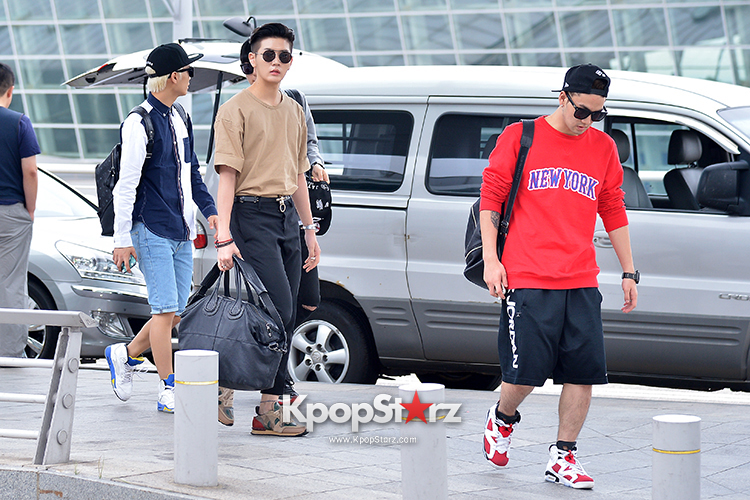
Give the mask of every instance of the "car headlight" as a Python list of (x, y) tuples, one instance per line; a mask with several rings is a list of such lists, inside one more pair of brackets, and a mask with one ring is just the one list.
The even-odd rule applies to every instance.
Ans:
[(112, 254), (103, 251), (65, 241), (59, 241), (55, 244), (57, 249), (72, 265), (81, 277), (102, 280), (141, 285), (145, 285), (145, 280), (137, 265), (131, 268), (131, 273), (119, 271), (112, 258)]
[(100, 311), (90, 311), (89, 314), (92, 318), (99, 322), (99, 328), (108, 336), (116, 338), (128, 339), (129, 337), (127, 333), (120, 317), (115, 313)]

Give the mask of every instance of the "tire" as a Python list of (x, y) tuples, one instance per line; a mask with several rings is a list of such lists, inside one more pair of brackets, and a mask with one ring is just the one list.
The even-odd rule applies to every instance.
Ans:
[[(61, 329), (57, 326), (35, 325), (29, 325), (26, 352), (27, 358), (33, 358), (50, 359), (54, 358), (56, 347), (58, 337)], [(44, 286), (34, 281), (28, 280), (29, 309), (53, 310), (57, 310), (56, 304)]]
[(438, 383), (443, 384), (446, 388), (459, 389), (486, 390), (493, 391), (500, 385), (502, 379), (502, 375), (492, 375), (472, 373), (423, 373), (418, 375), (421, 382), (428, 383)]
[(325, 301), (302, 323), (296, 328), (291, 338), (288, 368), (293, 381), (317, 381), (331, 383), (354, 383), (373, 384), (377, 378), (375, 351), (362, 325), (348, 310), (334, 303)]

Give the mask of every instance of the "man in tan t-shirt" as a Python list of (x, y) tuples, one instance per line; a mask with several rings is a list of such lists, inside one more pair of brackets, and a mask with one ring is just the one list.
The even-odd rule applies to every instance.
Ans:
[[(251, 264), (261, 278), (284, 322), (288, 341), (293, 330), (297, 296), (301, 272), (315, 267), (319, 261), (320, 251), (316, 238), (304, 173), (310, 168), (307, 158), (307, 133), (303, 111), (297, 103), (279, 90), (280, 83), (291, 65), (294, 33), (281, 23), (269, 23), (256, 29), (240, 50), (247, 55), (251, 66), (258, 80), (221, 106), (214, 125), (216, 137), (215, 167), (220, 176), (217, 203), (220, 221), (216, 236), (219, 268), (223, 270), (232, 269), (232, 255), (238, 255)], [(287, 372), (288, 351), (282, 359), (273, 387), (261, 391), (261, 403), (252, 424), (252, 433), (296, 437), (307, 433), (305, 426), (282, 419), (282, 412), (278, 400), (282, 393)], [(300, 219), (303, 224), (309, 257), (302, 266), (301, 258), (299, 228)]]

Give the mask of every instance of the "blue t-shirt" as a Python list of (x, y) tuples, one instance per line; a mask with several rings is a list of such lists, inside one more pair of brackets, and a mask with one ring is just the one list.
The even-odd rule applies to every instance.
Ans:
[(27, 115), (22, 115), (20, 120), (19, 129), (19, 149), (21, 159), (41, 154), (41, 152), (36, 135), (30, 120)]
[(27, 116), (8, 109), (0, 107), (0, 153), (0, 204), (5, 205), (19, 203), (25, 203), (25, 196), (23, 186), (23, 175), (21, 167), (21, 159), (37, 155), (41, 152), (32, 124)]

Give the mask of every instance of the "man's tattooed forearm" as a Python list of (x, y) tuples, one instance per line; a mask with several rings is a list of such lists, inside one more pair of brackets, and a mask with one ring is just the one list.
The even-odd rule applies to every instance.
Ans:
[(499, 229), (501, 221), (501, 217), (500, 213), (493, 211), (490, 212), (491, 221), (492, 225), (496, 228)]

